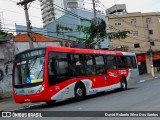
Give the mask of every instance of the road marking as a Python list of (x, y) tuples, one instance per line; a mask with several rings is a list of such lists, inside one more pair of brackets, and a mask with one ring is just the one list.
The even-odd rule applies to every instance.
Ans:
[(139, 83), (145, 82), (147, 80), (140, 80)]

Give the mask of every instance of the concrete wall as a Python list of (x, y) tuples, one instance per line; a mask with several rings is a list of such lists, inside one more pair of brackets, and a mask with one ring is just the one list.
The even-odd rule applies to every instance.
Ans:
[[(29, 43), (27, 42), (14, 42), (15, 50), (15, 54), (16, 54), (25, 50), (29, 49)], [(53, 46), (60, 46), (59, 42), (34, 42), (34, 48), (40, 47)]]
[(11, 97), (12, 95), (12, 63), (9, 63), (8, 66), (8, 71), (7, 75), (5, 71), (6, 65), (5, 63), (8, 61), (12, 61), (14, 56), (13, 53), (14, 55), (13, 50), (14, 52), (13, 47), (13, 42), (9, 41), (11, 42), (0, 42), (0, 70), (2, 70), (3, 78), (4, 79), (0, 79), (0, 99), (3, 98), (7, 97)]
[(8, 67), (9, 72), (7, 75), (5, 72), (5, 65), (4, 64), (0, 66), (2, 71), (3, 71), (4, 78), (1, 80), (0, 81), (0, 99), (8, 97), (11, 97), (12, 95), (12, 71), (11, 73), (12, 69), (12, 64), (9, 64), (9, 69)]

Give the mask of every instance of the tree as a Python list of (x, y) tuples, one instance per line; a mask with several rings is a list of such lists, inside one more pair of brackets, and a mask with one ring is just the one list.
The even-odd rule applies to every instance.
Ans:
[(106, 25), (105, 21), (101, 19), (101, 21), (100, 19), (96, 25), (94, 21), (91, 21), (91, 25), (88, 27), (79, 25), (77, 28), (77, 30), (84, 33), (85, 35), (86, 33), (86, 38), (76, 38), (78, 39), (85, 43), (89, 48), (94, 46), (94, 44), (96, 44), (95, 38), (98, 36), (98, 38), (103, 39), (107, 36), (106, 29)]
[(0, 30), (0, 39), (11, 39), (13, 35), (12, 33), (5, 32), (2, 30)]
[[(108, 37), (110, 39), (124, 39), (126, 38), (128, 33), (131, 33), (128, 31), (123, 31), (113, 32), (107, 33), (106, 28), (106, 24), (104, 20), (102, 19), (98, 19), (97, 22), (97, 24), (94, 23), (96, 22), (92, 20), (90, 26), (86, 27), (86, 26), (79, 25), (78, 24), (77, 29), (79, 32), (83, 32), (85, 34), (85, 38), (81, 38), (76, 36), (68, 35), (68, 37), (77, 39), (79, 41), (85, 43), (88, 48), (94, 48), (97, 43), (102, 41), (106, 38)], [(95, 41), (96, 38), (100, 38), (99, 39)], [(58, 33), (60, 32), (58, 31), (57, 31)]]

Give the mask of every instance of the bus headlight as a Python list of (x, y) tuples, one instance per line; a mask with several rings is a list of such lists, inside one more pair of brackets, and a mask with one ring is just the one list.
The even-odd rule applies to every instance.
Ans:
[(38, 93), (42, 92), (44, 90), (44, 86), (42, 84), (41, 86), (37, 92)]

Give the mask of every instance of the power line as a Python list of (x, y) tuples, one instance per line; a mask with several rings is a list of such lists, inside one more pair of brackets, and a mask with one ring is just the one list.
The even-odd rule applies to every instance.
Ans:
[[(131, 38), (138, 41), (146, 42), (148, 41), (145, 41), (138, 39), (135, 38), (127, 35), (127, 37)], [(115, 28), (112, 26), (112, 29), (113, 27), (116, 31), (120, 31), (119, 30)], [(125, 40), (126, 43), (130, 43), (132, 42), (127, 42)], [(132, 43), (132, 44), (133, 44), (134, 43)], [(124, 42), (124, 41), (123, 41), (123, 42)]]
[[(149, 38), (145, 37), (147, 35), (141, 34), (145, 36), (144, 37), (139, 35), (139, 34), (137, 35), (141, 38), (144, 38), (144, 40), (148, 39)], [(141, 41), (143, 40), (129, 36), (128, 37)], [(131, 32), (131, 34), (133, 30), (134, 32), (134, 30), (123, 29), (126, 30), (127, 30)], [(152, 38), (152, 40), (156, 40), (158, 38)], [(119, 29), (114, 28), (116, 27), (111, 26), (111, 27), (116, 29), (117, 30)], [(145, 40), (144, 43), (145, 42), (146, 42)], [(121, 26), (121, 28), (122, 28), (122, 27)]]
[[(66, 10), (64, 9), (63, 8), (59, 6), (54, 4), (56, 6), (64, 10)], [(43, 3), (49, 6), (49, 5), (43, 2), (41, 3)], [(77, 14), (73, 14), (76, 15), (77, 18)], [(100, 3), (103, 5), (101, 2)], [(67, 24), (69, 23), (64, 23)], [(64, 12), (66, 11), (62, 11)], [(79, 15), (78, 17), (80, 17)], [(137, 40), (139, 40), (138, 38)], [(59, 8), (59, 10), (60, 10), (60, 9)], [(70, 11), (69, 10), (69, 12), (70, 12)], [(71, 13), (72, 13), (72, 12), (71, 11)], [(86, 19), (86, 18), (85, 17), (85, 19)], [(134, 37), (134, 39), (135, 39), (135, 38)]]
[[(15, 32), (27, 32), (27, 30), (20, 30), (7, 28), (2, 28), (3, 30)], [(40, 31), (34, 30), (31, 32), (35, 32), (39, 33), (37, 32), (48, 33), (59, 33), (57, 31), (53, 32), (55, 31), (48, 31), (44, 32), (46, 31)], [(80, 32), (78, 31), (66, 31), (68, 32), (64, 31), (66, 32), (60, 32), (63, 33), (69, 33)]]
[[(70, 11), (59, 6), (53, 3), (53, 5), (61, 9), (58, 10), (61, 10), (62, 8), (62, 12), (63, 12), (70, 15), (78, 18), (89, 20), (88, 18), (85, 18), (74, 13)], [(41, 1), (41, 3), (48, 5), (46, 6), (50, 6), (53, 7), (51, 5)], [(57, 9), (57, 8), (56, 7), (56, 9)], [(63, 11), (63, 10), (64, 10), (65, 11)]]
[[(14, 11), (1, 8), (0, 9), (14, 13), (22, 15), (24, 15), (24, 13), (16, 12)], [(31, 17), (40, 18), (41, 18), (41, 17), (30, 15)]]
[[(143, 41), (139, 39), (135, 39), (135, 38), (131, 37), (132, 39), (138, 40), (138, 41)], [(121, 42), (125, 42), (125, 43), (132, 43), (127, 41), (123, 41), (121, 40)], [(112, 26), (115, 30), (118, 30)], [(148, 42), (148, 41), (144, 41), (142, 42), (143, 43), (143, 42)], [(141, 49), (146, 47), (141, 47)], [(130, 36), (127, 35), (127, 37), (130, 37)], [(134, 51), (138, 51), (138, 50), (134, 50)], [(144, 52), (147, 52), (147, 51), (144, 51)], [(157, 41), (158, 43), (159, 41)], [(134, 44), (133, 42), (132, 44)], [(146, 48), (147, 49), (147, 48)], [(133, 50), (132, 50), (133, 51)]]
[[(127, 22), (123, 19), (121, 18), (123, 21), (124, 22), (128, 24), (134, 26), (132, 27), (138, 27), (136, 26), (135, 26)], [(98, 2), (101, 3), (101, 4), (105, 9), (109, 11), (100, 1)], [(119, 18), (120, 17), (114, 14), (113, 15)], [(141, 35), (141, 38), (143, 38), (147, 39), (147, 37), (142, 37)], [(135, 30), (128, 30), (132, 32), (133, 31)], [(129, 36), (127, 37), (134, 38), (130, 36)], [(97, 5), (100, 7), (98, 4)], [(137, 26), (140, 27), (142, 26)], [(145, 28), (144, 26), (143, 28)], [(146, 36), (145, 34), (144, 36)], [(135, 37), (134, 39), (136, 39)], [(137, 40), (139, 40), (138, 38)], [(111, 12), (111, 11), (110, 10), (110, 12)], [(137, 29), (138, 28), (136, 28), (136, 29)], [(126, 29), (125, 28), (125, 30), (126, 30)]]
[[(127, 36), (133, 38), (133, 39), (142, 41), (145, 42), (143, 40), (137, 39), (133, 37), (129, 36)], [(113, 26), (110, 27), (116, 30), (117, 31), (121, 31), (119, 30)]]
[[(65, 24), (68, 24), (68, 23), (65, 23)], [(104, 6), (103, 4), (100, 2)], [(59, 8), (58, 10), (60, 10)], [(145, 37), (142, 37), (145, 38)], [(62, 8), (60, 7), (60, 8)], [(48, 5), (48, 4), (47, 4)], [(64, 12), (64, 11), (63, 11)], [(70, 12), (70, 11), (69, 12)], [(76, 14), (77, 15), (77, 14)], [(144, 35), (145, 36), (145, 35)]]

